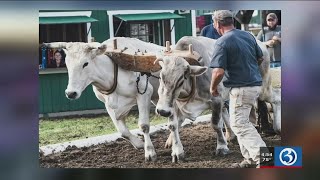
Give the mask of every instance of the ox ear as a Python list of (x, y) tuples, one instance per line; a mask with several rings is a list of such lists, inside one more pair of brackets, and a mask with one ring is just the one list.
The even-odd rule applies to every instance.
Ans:
[(207, 67), (197, 66), (189, 66), (190, 68), (190, 74), (194, 76), (199, 76), (206, 72), (208, 68)]
[(66, 56), (68, 53), (67, 49), (63, 48), (62, 49), (64, 52)]
[(105, 44), (103, 44), (97, 48), (96, 54), (97, 56), (100, 55), (104, 54), (107, 48), (107, 45)]

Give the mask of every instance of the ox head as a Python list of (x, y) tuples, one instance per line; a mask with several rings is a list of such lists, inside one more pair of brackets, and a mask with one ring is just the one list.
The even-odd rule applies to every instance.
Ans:
[(102, 45), (99, 43), (89, 43), (73, 42), (69, 43), (61, 42), (54, 43), (50, 43), (44, 44), (50, 48), (61, 48), (65, 51), (66, 56), (65, 60), (68, 71), (68, 85), (65, 91), (66, 97), (70, 99), (78, 99), (81, 95), (82, 91), (90, 84), (95, 81), (95, 74), (94, 76), (95, 68), (95, 58), (100, 55), (104, 53), (106, 49), (106, 45)]
[(190, 76), (198, 76), (207, 71), (207, 67), (197, 66), (190, 66), (188, 62), (184, 58), (175, 56), (166, 56), (156, 59), (155, 64), (157, 61), (162, 68), (160, 72), (160, 84), (158, 90), (159, 100), (156, 107), (156, 112), (162, 116), (167, 117), (171, 116), (173, 113), (173, 105), (175, 101), (179, 96), (179, 94), (183, 91), (183, 87), (184, 83), (188, 80)]

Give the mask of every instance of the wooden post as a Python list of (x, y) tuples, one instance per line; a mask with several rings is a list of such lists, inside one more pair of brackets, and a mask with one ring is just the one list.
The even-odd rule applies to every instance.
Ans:
[(189, 44), (189, 53), (192, 54), (193, 54), (193, 51), (192, 44)]
[(117, 49), (117, 40), (115, 38), (113, 41), (113, 49)]
[(170, 52), (170, 42), (168, 41), (166, 41), (166, 51), (169, 52)]

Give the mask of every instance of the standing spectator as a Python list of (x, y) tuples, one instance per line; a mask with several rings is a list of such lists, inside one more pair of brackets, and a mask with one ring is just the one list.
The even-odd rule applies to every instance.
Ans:
[[(217, 32), (218, 31), (214, 28), (214, 24), (212, 23), (204, 27), (203, 28), (200, 33), (200, 37), (201, 36), (207, 37), (213, 39), (217, 39), (222, 36)], [(212, 21), (213, 19), (213, 14), (212, 16)]]
[(271, 60), (270, 66), (273, 67), (277, 67), (281, 66), (281, 26), (277, 25), (278, 21), (277, 15), (274, 13), (269, 13), (266, 19), (267, 23), (267, 27), (263, 27), (263, 29), (258, 33), (257, 38), (259, 40), (265, 43), (268, 48), (268, 49), (270, 56), (270, 62)]

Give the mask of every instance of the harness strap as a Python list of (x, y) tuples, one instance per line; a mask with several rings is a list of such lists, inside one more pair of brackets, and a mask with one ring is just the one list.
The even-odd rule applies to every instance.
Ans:
[(97, 89), (99, 88), (96, 89), (101, 93), (105, 95), (108, 95), (114, 92), (117, 87), (118, 81), (117, 83), (118, 75), (118, 66), (117, 64), (113, 62), (114, 66), (114, 81), (113, 86), (108, 90)]
[[(138, 77), (137, 78), (136, 82), (136, 86), (138, 93), (142, 95), (145, 94), (146, 91), (148, 87), (149, 76), (152, 74), (147, 73), (140, 73)], [(140, 92), (139, 87), (140, 76), (144, 76), (142, 75), (146, 74), (147, 78), (146, 80), (146, 84), (145, 88), (143, 92)]]
[(177, 100), (183, 102), (189, 101), (194, 95), (195, 93), (196, 80), (196, 76), (191, 76), (191, 92), (189, 93), (190, 94), (184, 97), (179, 96)]

